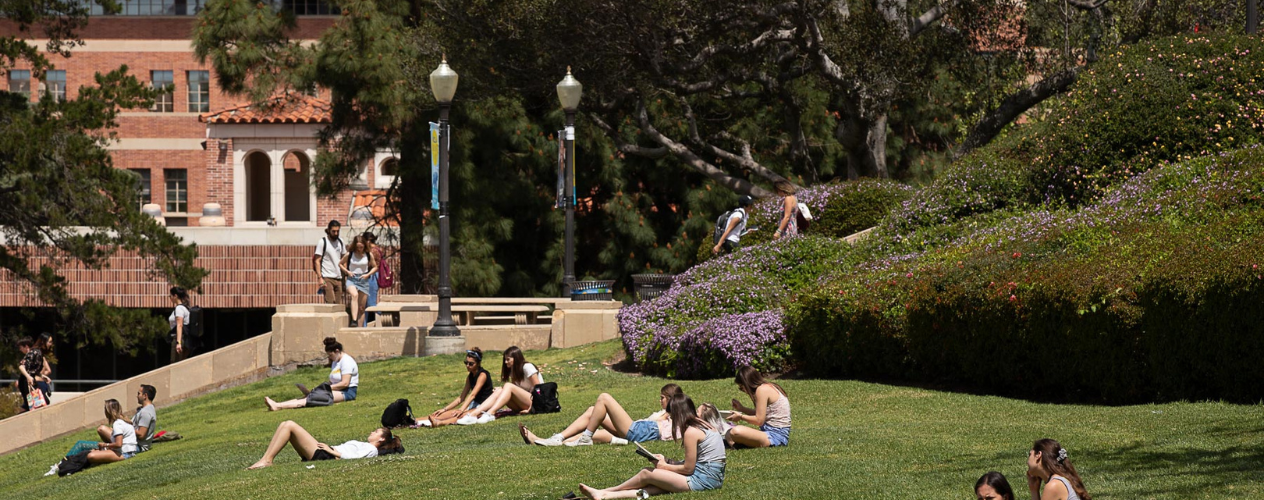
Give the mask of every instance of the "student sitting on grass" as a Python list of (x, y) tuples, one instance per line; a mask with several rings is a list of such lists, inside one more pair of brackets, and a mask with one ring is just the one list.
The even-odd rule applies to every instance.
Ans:
[(622, 445), (631, 442), (642, 442), (671, 439), (671, 417), (667, 410), (667, 404), (673, 396), (682, 392), (680, 387), (672, 382), (661, 388), (659, 402), (662, 409), (641, 420), (633, 421), (619, 403), (610, 395), (606, 393), (599, 395), (595, 404), (588, 409), (563, 431), (546, 439), (540, 439), (523, 425), (519, 423), (519, 431), (525, 443), (545, 446), (579, 446), (597, 443), (608, 443)]
[(371, 432), (365, 442), (357, 441), (349, 441), (333, 447), (318, 441), (305, 429), (293, 421), (285, 421), (280, 424), (272, 437), (269, 445), (262, 458), (247, 469), (258, 469), (273, 465), (273, 461), (288, 443), (292, 446), (303, 462), (311, 461), (340, 459), (344, 460), (366, 458), (404, 452), (399, 436), (393, 436), (391, 429), (379, 428)]
[(467, 375), (461, 394), (447, 405), (431, 414), (428, 418), (418, 423), (422, 426), (435, 427), (454, 423), (487, 401), (493, 393), (493, 383), (489, 372), (481, 366), (483, 355), (482, 350), (475, 346), (472, 350), (467, 350), (464, 362), (466, 367)]
[(506, 382), (502, 388), (494, 389), (492, 396), (456, 422), (461, 425), (480, 424), (487, 423), (495, 420), (494, 411), (506, 406), (519, 414), (525, 414), (530, 411), (532, 403), (532, 390), (534, 386), (543, 383), (543, 378), (534, 364), (526, 362), (521, 350), (516, 346), (511, 346), (502, 354), (502, 382)]
[(728, 440), (736, 446), (755, 448), (774, 446), (784, 446), (788, 444), (791, 425), (791, 410), (786, 391), (777, 384), (766, 381), (760, 373), (752, 367), (746, 366), (739, 370), (735, 380), (740, 390), (751, 398), (754, 405), (754, 409), (743, 406), (736, 398), (731, 401), (735, 413), (731, 414), (728, 419), (733, 422), (743, 422), (758, 426), (758, 430), (738, 425), (733, 427), (727, 435)]
[(975, 492), (976, 500), (1016, 500), (1011, 487), (1004, 475), (999, 472), (991, 471), (982, 476), (976, 483), (974, 490)]
[[(153, 399), (156, 395), (156, 389), (151, 385), (142, 384), (138, 390), (136, 397), (138, 408), (136, 413), (131, 420), (137, 440), (137, 453), (148, 451), (151, 447), (153, 438), (156, 432), (156, 411), (152, 403)], [(103, 442), (111, 441), (114, 432), (110, 426), (103, 425), (98, 427), (97, 431)]]
[[(328, 358), (331, 364), (331, 371), (329, 377), (329, 384), (332, 394), (332, 403), (356, 400), (358, 386), (358, 364), (350, 355), (343, 352), (343, 346), (333, 337), (328, 337), (323, 340)], [(265, 401), (270, 411), (286, 409), (302, 408), (308, 406), (308, 397), (311, 393), (301, 384), (296, 384), (305, 397), (278, 403), (265, 396)]]
[(1027, 463), (1028, 467), (1027, 478), (1032, 500), (1092, 500), (1075, 468), (1070, 461), (1068, 453), (1056, 440), (1046, 438), (1036, 441), (1028, 454)]
[(100, 464), (116, 462), (128, 459), (137, 453), (138, 447), (135, 429), (131, 423), (126, 420), (119, 402), (113, 398), (104, 402), (104, 410), (107, 421), (111, 423), (109, 439), (97, 444), (97, 450), (91, 451), (87, 457), (89, 464)]
[(721, 487), (724, 479), (726, 458), (723, 436), (699, 419), (693, 401), (683, 394), (678, 393), (672, 397), (668, 407), (673, 423), (672, 433), (680, 442), (686, 454), (683, 463), (671, 464), (661, 455), (654, 455), (657, 459), (652, 467), (644, 469), (620, 485), (603, 490), (595, 489), (583, 484), (578, 485), (581, 491), (589, 499), (645, 498), (651, 495), (717, 489)]

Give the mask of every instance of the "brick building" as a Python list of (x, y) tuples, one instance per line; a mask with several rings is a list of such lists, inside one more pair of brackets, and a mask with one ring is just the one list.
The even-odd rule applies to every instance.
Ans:
[[(212, 271), (192, 300), (205, 309), (208, 344), (222, 345), (271, 330), (270, 317), (277, 305), (318, 301), (310, 257), (326, 223), (333, 218), (344, 223), (343, 239), (365, 228), (360, 217), (351, 217), (361, 205), (381, 215), (384, 189), (393, 181), (393, 154), (384, 151), (365, 165), (350, 190), (332, 198), (317, 197), (311, 181), (311, 163), (318, 149), (315, 134), (329, 119), (328, 95), (298, 95), (255, 107), (239, 98), (223, 94), (217, 86), (213, 68), (196, 60), (189, 40), (202, 0), (125, 0), (121, 15), (94, 15), (79, 34), (85, 44), (74, 48), (70, 57), (49, 56), (55, 68), (39, 81), (20, 65), (4, 74), (6, 90), (27, 93), (30, 99), (76, 97), (79, 88), (93, 83), (94, 75), (127, 66), (131, 74), (156, 86), (175, 86), (149, 110), (127, 110), (118, 117), (117, 140), (109, 146), (115, 167), (135, 171), (141, 180), (138, 205), (156, 204), (173, 233), (199, 246), (198, 265)], [(150, 309), (164, 317), (170, 312), (166, 283), (154, 280), (144, 259), (121, 253), (103, 270), (69, 269), (64, 272), (75, 296), (101, 298), (117, 306)], [(165, 364), (165, 346), (139, 359), (88, 359), (83, 353), (65, 348), (59, 375), (61, 379), (113, 379)], [(296, 38), (314, 40), (337, 19), (328, 6), (315, 0), (281, 0), (278, 6), (298, 13)], [(0, 328), (19, 322), (31, 323), (22, 309), (39, 307), (20, 283), (0, 281)], [(12, 23), (0, 19), (0, 34), (22, 36)], [(219, 204), (223, 221), (202, 212), (208, 204)], [(44, 40), (28, 40), (40, 47)]]

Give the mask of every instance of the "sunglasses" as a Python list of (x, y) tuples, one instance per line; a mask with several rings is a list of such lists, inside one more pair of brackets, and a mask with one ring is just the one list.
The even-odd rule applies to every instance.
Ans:
[(474, 366), (475, 364), (475, 362), (467, 361), (465, 361), (465, 365), (468, 366)]

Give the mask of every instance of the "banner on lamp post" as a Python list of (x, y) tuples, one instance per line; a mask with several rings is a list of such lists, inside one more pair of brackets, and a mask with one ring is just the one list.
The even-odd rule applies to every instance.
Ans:
[(566, 153), (566, 143), (564, 139), (563, 132), (559, 131), (557, 136), (558, 138), (558, 172), (556, 188), (556, 192), (557, 198), (555, 208), (565, 208), (565, 197)]
[(431, 204), (431, 209), (435, 210), (439, 210), (439, 189), (440, 137), (440, 129), (438, 123), (430, 122), (431, 154), (431, 193), (432, 197)]

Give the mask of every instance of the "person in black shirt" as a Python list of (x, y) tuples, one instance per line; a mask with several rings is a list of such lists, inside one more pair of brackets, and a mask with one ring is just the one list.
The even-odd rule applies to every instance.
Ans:
[(490, 373), (481, 366), (483, 355), (482, 350), (475, 346), (472, 350), (467, 350), (464, 363), (468, 373), (466, 381), (461, 394), (449, 404), (431, 414), (428, 419), (421, 422), (422, 426), (432, 426), (447, 425), (453, 423), (468, 412), (477, 408), (493, 394), (494, 385)]

